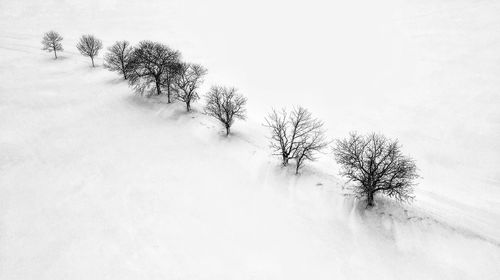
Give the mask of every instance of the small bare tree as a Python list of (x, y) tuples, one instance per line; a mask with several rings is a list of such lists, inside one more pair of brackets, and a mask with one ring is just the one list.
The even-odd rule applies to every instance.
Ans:
[(45, 50), (49, 52), (54, 52), (55, 59), (57, 59), (57, 51), (63, 51), (63, 48), (61, 42), (64, 38), (58, 34), (58, 33), (54, 31), (50, 31), (46, 33), (45, 33), (43, 37), (42, 42), (43, 47), (42, 50)]
[(315, 153), (323, 150), (328, 145), (323, 128), (323, 123), (317, 119), (313, 118), (310, 112), (306, 108), (298, 107), (294, 109), (289, 113), (285, 108), (280, 111), (273, 110), (265, 119), (265, 126), (271, 129), (270, 145), (274, 155), (281, 157), (283, 167), (287, 166), (290, 159), (295, 159), (296, 163), (296, 174), (306, 160), (313, 161)]
[(414, 161), (409, 157), (402, 155), (399, 144), (397, 140), (391, 140), (382, 135), (374, 133), (366, 136), (361, 136), (356, 133), (351, 133), (349, 138), (341, 140), (337, 140), (336, 145), (333, 150), (337, 162), (341, 167), (341, 175), (346, 177), (351, 181), (355, 183), (354, 188), (354, 192), (356, 196), (366, 198), (368, 208), (374, 205), (374, 195), (380, 192), (401, 202), (407, 202), (414, 198), (413, 194), (414, 180), (418, 178), (417, 169)]
[(94, 57), (98, 55), (99, 52), (102, 48), (102, 42), (94, 36), (92, 35), (83, 35), (77, 45), (77, 49), (79, 50), (82, 55), (90, 57), (92, 62), (92, 66), (95, 67), (94, 61)]
[[(141, 94), (154, 88), (157, 95), (161, 95), (163, 87), (167, 86), (167, 93), (170, 94), (172, 81), (173, 82), (174, 76), (170, 75), (173, 71), (170, 69), (176, 69), (180, 63), (180, 53), (163, 44), (150, 41), (141, 41), (137, 47), (132, 51), (131, 66), (131, 70), (128, 76), (130, 84), (135, 86), (135, 87)], [(169, 97), (169, 104), (170, 102), (170, 95)]]
[(133, 49), (128, 41), (118, 41), (114, 44), (108, 48), (108, 53), (105, 55), (104, 62), (105, 60), (104, 67), (111, 71), (115, 71), (121, 73), (125, 79), (127, 79), (129, 71), (130, 73), (132, 64), (130, 62), (131, 58), (131, 54)]
[(246, 111), (245, 107), (247, 100), (244, 96), (238, 94), (236, 88), (228, 88), (220, 86), (213, 86), (207, 95), (207, 103), (205, 109), (206, 114), (215, 118), (220, 121), (226, 130), (226, 136), (230, 135), (230, 129), (236, 118), (244, 120), (246, 117)]
[(179, 74), (175, 81), (175, 85), (177, 89), (177, 99), (185, 103), (188, 113), (191, 109), (191, 103), (199, 99), (199, 94), (198, 96), (197, 90), (203, 81), (203, 77), (206, 75), (207, 71), (204, 67), (198, 64), (182, 63), (180, 69)]

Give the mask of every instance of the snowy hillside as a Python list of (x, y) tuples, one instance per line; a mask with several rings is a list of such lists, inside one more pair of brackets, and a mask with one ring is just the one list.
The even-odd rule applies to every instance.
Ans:
[[(229, 1), (199, 2), (194, 1), (150, 2), (89, 1), (61, 2), (0, 1), (0, 279), (425, 279), (498, 279), (500, 275), (500, 201), (499, 168), (500, 119), (499, 113), (500, 65), (500, 6), (493, 1), (417, 1), (384, 1), (379, 5), (364, 3), (368, 11), (358, 11), (357, 4), (329, 4), (319, 1), (304, 5), (262, 1), (242, 5)], [(347, 195), (331, 154), (325, 154), (316, 163), (308, 165), (300, 176), (280, 167), (278, 160), (270, 156), (262, 119), (271, 107), (302, 104), (327, 123), (330, 137), (344, 137), (348, 131), (379, 131), (400, 139), (406, 152), (415, 157), (423, 177), (416, 191), (417, 199), (412, 206), (402, 206), (381, 198), (374, 210), (366, 211)], [(160, 98), (138, 98), (119, 76), (102, 68), (102, 54), (95, 67), (73, 47), (82, 33), (95, 33), (108, 46), (116, 40), (127, 39), (134, 43), (144, 38), (161, 41), (181, 50), (186, 60), (204, 64), (210, 70), (205, 86), (217, 83), (237, 86), (249, 99), (249, 120), (235, 122), (231, 138), (224, 137), (219, 124), (200, 113), (202, 102), (194, 106), (195, 112), (187, 114), (181, 104), (167, 104)], [(57, 61), (40, 50), (41, 35), (52, 28), (63, 34), (65, 50)], [(309, 20), (302, 24), (297, 18), (304, 15)], [(307, 51), (307, 57), (290, 58)], [(181, 21), (188, 15), (197, 20)]]

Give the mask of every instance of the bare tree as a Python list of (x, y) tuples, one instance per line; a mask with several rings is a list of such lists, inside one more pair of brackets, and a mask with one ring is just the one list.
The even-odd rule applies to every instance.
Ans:
[(92, 66), (95, 67), (94, 61), (94, 57), (98, 55), (99, 52), (102, 48), (102, 42), (94, 36), (92, 35), (83, 35), (77, 45), (77, 49), (79, 50), (82, 55), (90, 57), (92, 62)]
[(311, 161), (316, 161), (315, 154), (322, 151), (330, 143), (326, 139), (324, 131), (322, 127), (324, 124), (316, 120), (311, 123), (311, 128), (310, 132), (306, 134), (299, 140), (296, 151), (294, 157), (296, 162), (296, 166), (295, 173), (297, 174), (302, 166), (306, 160)]
[(337, 140), (336, 146), (333, 150), (337, 162), (341, 167), (341, 175), (346, 177), (351, 181), (355, 183), (354, 188), (354, 192), (356, 196), (366, 198), (368, 208), (374, 205), (374, 195), (380, 192), (401, 202), (406, 202), (413, 199), (413, 194), (414, 180), (418, 178), (417, 169), (414, 161), (409, 157), (402, 155), (399, 144), (397, 140), (391, 140), (382, 135), (374, 133), (366, 136), (361, 136), (356, 133), (351, 133), (349, 138), (341, 140)]
[(273, 110), (265, 119), (265, 126), (271, 129), (270, 145), (274, 155), (281, 157), (283, 167), (287, 166), (290, 159), (295, 159), (296, 163), (296, 174), (306, 160), (314, 160), (314, 154), (321, 151), (328, 145), (323, 128), (323, 123), (317, 119), (313, 118), (311, 114), (307, 109), (300, 107), (296, 107), (289, 113), (285, 108), (280, 111)]
[(42, 42), (43, 47), (42, 50), (45, 50), (49, 52), (54, 52), (55, 59), (57, 59), (57, 51), (63, 51), (63, 48), (61, 42), (64, 38), (58, 34), (58, 33), (54, 31), (50, 31), (46, 33), (45, 33), (43, 37)]
[(162, 86), (166, 88), (167, 92), (167, 102), (171, 104), (174, 83), (181, 70), (182, 64), (180, 58), (180, 51), (170, 50), (169, 53), (168, 59), (165, 64), (165, 69), (162, 76), (161, 82)]
[[(171, 85), (174, 77), (171, 74), (171, 68), (178, 68), (176, 64), (180, 64), (180, 53), (171, 49), (167, 46), (160, 43), (149, 41), (141, 41), (137, 47), (132, 51), (131, 66), (131, 70), (128, 76), (130, 84), (135, 86), (138, 91), (142, 94), (154, 87), (157, 95), (162, 95), (162, 87), (167, 86), (167, 91), (170, 95)], [(169, 104), (170, 102), (170, 96), (169, 97)]]
[(183, 63), (182, 62), (179, 73), (175, 81), (175, 85), (177, 89), (177, 99), (185, 103), (187, 111), (189, 112), (191, 108), (191, 102), (198, 100), (199, 96), (197, 90), (203, 81), (203, 76), (205, 76), (208, 70), (199, 64)]
[(238, 94), (236, 88), (228, 88), (220, 86), (213, 86), (207, 95), (207, 103), (205, 109), (206, 114), (215, 118), (220, 121), (226, 130), (226, 136), (230, 135), (230, 129), (235, 119), (238, 118), (244, 120), (246, 117), (246, 112), (245, 107), (247, 100), (244, 96)]
[(124, 79), (127, 79), (128, 73), (131, 71), (132, 65), (130, 62), (131, 58), (131, 54), (133, 49), (128, 41), (117, 41), (112, 46), (108, 48), (108, 52), (105, 56), (104, 61), (105, 59), (104, 67), (111, 71), (115, 71), (119, 72), (123, 75)]

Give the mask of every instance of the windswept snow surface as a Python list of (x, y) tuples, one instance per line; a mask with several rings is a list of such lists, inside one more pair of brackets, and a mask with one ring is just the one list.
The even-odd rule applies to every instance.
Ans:
[[(500, 279), (499, 133), (500, 45), (500, 5), (493, 1), (357, 1), (346, 3), (309, 1), (304, 4), (275, 1), (253, 1), (245, 4), (228, 1), (0, 1), (0, 279), (450, 279)], [(342, 137), (350, 130), (379, 131), (400, 139), (406, 151), (416, 158), (423, 174), (414, 206), (400, 206), (382, 199), (370, 212), (347, 196), (329, 153), (297, 176), (278, 166), (277, 160), (269, 156), (262, 119), (271, 106), (301, 104), (326, 121), (331, 137)], [(197, 112), (186, 114), (181, 104), (166, 104), (163, 99), (137, 97), (120, 77), (99, 67), (90, 68), (90, 60), (77, 54), (75, 43), (81, 33), (95, 33), (107, 46), (115, 40), (157, 39), (183, 51), (186, 59), (204, 64), (210, 69), (207, 85), (217, 82), (237, 86), (249, 99), (249, 121), (235, 123), (234, 136), (223, 138), (218, 124)], [(64, 51), (57, 61), (39, 49), (42, 32), (57, 29), (64, 37)]]

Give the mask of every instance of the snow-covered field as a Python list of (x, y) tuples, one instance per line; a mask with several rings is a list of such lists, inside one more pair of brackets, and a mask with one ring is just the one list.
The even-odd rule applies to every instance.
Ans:
[[(500, 3), (493, 1), (354, 1), (350, 2), (228, 1), (0, 1), (0, 279), (412, 279), (500, 279), (500, 53)], [(277, 160), (269, 156), (263, 118), (270, 108), (301, 104), (325, 121), (331, 138), (343, 137), (353, 129), (361, 132), (378, 131), (401, 140), (405, 151), (416, 159), (422, 175), (413, 206), (401, 206), (383, 198), (372, 211), (366, 211), (346, 195), (331, 154), (325, 154), (299, 176), (280, 168)], [(106, 47), (116, 40), (156, 39), (182, 51), (186, 60), (201, 63), (209, 69), (206, 86), (216, 83), (236, 86), (249, 98), (248, 121), (235, 123), (233, 136), (224, 138), (217, 123), (198, 112), (186, 114), (181, 104), (166, 105), (163, 100), (138, 98), (121, 78), (100, 66), (92, 70), (90, 60), (79, 55), (74, 45), (82, 33), (92, 33), (103, 40)], [(63, 34), (65, 51), (57, 61), (39, 49), (42, 33), (53, 28)], [(201, 112), (201, 103), (194, 107)]]

